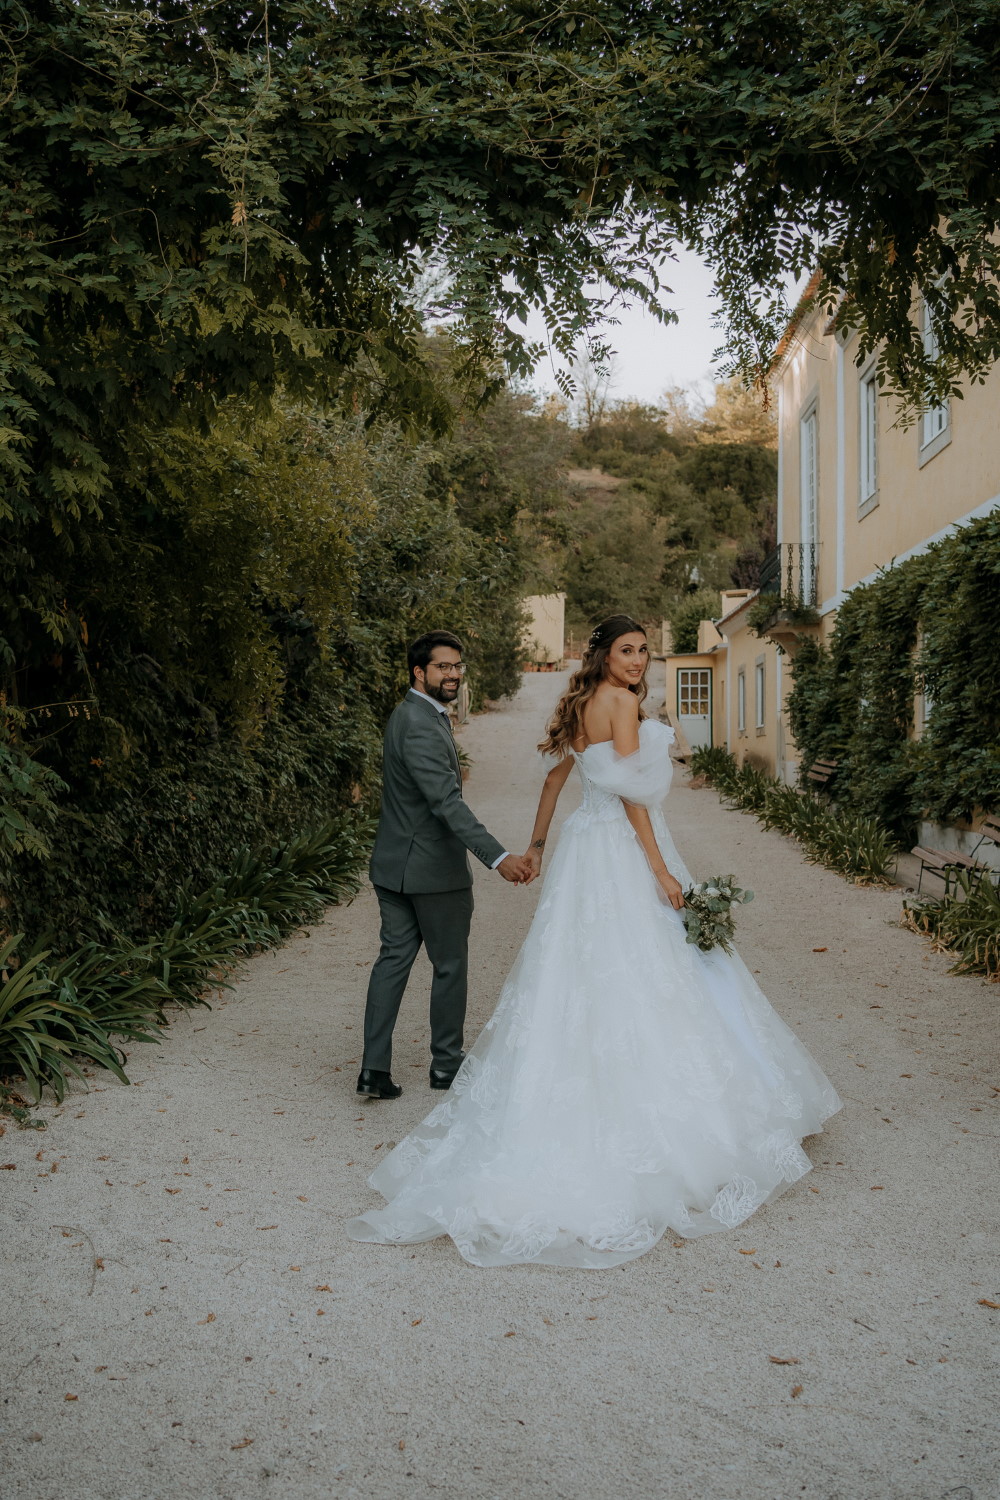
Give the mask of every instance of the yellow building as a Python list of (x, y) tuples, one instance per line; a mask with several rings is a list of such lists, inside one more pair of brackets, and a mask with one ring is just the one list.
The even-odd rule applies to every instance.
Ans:
[(565, 594), (561, 592), (542, 596), (530, 596), (523, 601), (528, 619), (524, 629), (522, 644), (523, 658), (528, 670), (557, 670), (562, 668), (564, 656), (565, 616)]
[[(984, 385), (969, 385), (959, 398), (925, 412), (913, 426), (899, 426), (893, 401), (879, 393), (874, 374), (875, 354), (858, 365), (856, 335), (836, 333), (822, 308), (807, 306), (812, 284), (782, 344), (775, 376), (778, 424), (777, 547), (762, 569), (760, 594), (737, 591), (721, 595), (719, 619), (703, 624), (696, 654), (667, 656), (667, 705), (682, 723), (693, 707), (705, 708), (711, 743), (728, 746), (741, 762), (747, 758), (792, 784), (797, 778), (798, 755), (787, 728), (784, 705), (790, 683), (789, 660), (803, 634), (828, 638), (844, 596), (952, 531), (1000, 506), (1000, 370), (994, 369)], [(759, 599), (773, 598), (772, 617), (760, 636), (747, 626), (747, 614), (760, 615)], [(692, 744), (710, 742), (697, 728)], [(933, 335), (925, 323), (925, 339), (931, 348)]]

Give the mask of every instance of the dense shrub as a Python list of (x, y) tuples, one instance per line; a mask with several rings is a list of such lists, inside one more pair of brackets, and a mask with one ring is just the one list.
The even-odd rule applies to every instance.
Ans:
[[(920, 819), (969, 819), (978, 808), (992, 811), (1000, 807), (1000, 655), (996, 648), (996, 622), (1000, 615), (1000, 514), (994, 513), (960, 530), (848, 595), (841, 608), (828, 647), (805, 641), (793, 660), (794, 685), (788, 701), (790, 724), (804, 771), (818, 758), (838, 758), (837, 801), (875, 818), (911, 842)], [(920, 738), (915, 736), (915, 702), (921, 694), (928, 711)]]
[(236, 853), (225, 876), (200, 892), (188, 880), (178, 891), (172, 922), (140, 944), (120, 940), (106, 945), (90, 942), (62, 957), (16, 933), (0, 945), (0, 1106), (10, 1105), (12, 1089), (3, 1080), (17, 1076), (16, 1090), (37, 1104), (46, 1086), (61, 1100), (72, 1077), (83, 1079), (86, 1061), (109, 1069), (125, 1083), (124, 1060), (115, 1042), (157, 1042), (168, 1004), (201, 1005), (206, 986), (224, 984), (226, 972), (240, 956), (276, 942), (293, 926), (318, 914), (325, 904), (351, 894), (357, 887), (356, 873), (364, 847), (363, 824), (356, 818), (353, 827), (326, 828), (255, 855), (249, 848)]
[(673, 651), (680, 653), (691, 653), (696, 652), (700, 625), (703, 620), (717, 618), (720, 611), (720, 597), (718, 593), (705, 589), (701, 589), (681, 597), (670, 606), (668, 616), (671, 629)]
[(932, 939), (933, 946), (956, 957), (952, 972), (963, 974), (980, 974), (993, 981), (1000, 981), (1000, 891), (990, 877), (978, 878), (960, 870), (956, 875), (956, 889), (938, 897), (917, 897), (904, 902), (902, 924)]
[[(59, 954), (90, 938), (140, 940), (167, 922), (182, 878), (208, 885), (223, 876), (241, 847), (255, 851), (345, 817), (377, 790), (380, 729), (406, 683), (404, 646), (419, 631), (444, 624), (467, 637), (473, 694), (498, 698), (518, 685), (521, 557), (517, 541), (497, 534), (504, 515), (496, 503), (477, 532), (471, 502), (462, 521), (449, 477), (449, 444), (414, 446), (394, 432), (302, 409), (283, 410), (265, 421), (232, 406), (211, 432), (172, 431), (144, 437), (101, 529), (74, 564), (62, 617), (49, 623), (12, 602), (4, 622), (8, 657), (6, 743), (0, 750), (0, 890), (5, 905), (2, 926), (48, 939)], [(40, 532), (33, 539), (34, 565), (65, 566), (60, 545)]]
[(734, 755), (719, 746), (696, 750), (691, 757), (691, 773), (707, 777), (729, 805), (754, 814), (765, 828), (774, 829), (795, 838), (803, 847), (809, 860), (832, 869), (857, 884), (879, 884), (888, 881), (899, 852), (898, 842), (876, 819), (856, 812), (837, 810), (811, 793), (802, 794), (750, 764), (737, 765)]

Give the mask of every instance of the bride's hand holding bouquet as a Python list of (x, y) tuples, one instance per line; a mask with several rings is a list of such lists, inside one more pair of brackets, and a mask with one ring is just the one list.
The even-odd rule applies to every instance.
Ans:
[(685, 898), (681, 884), (665, 867), (654, 872), (659, 890), (668, 903), (676, 910), (680, 911), (685, 906)]
[(685, 908), (684, 919), (687, 942), (698, 946), (701, 951), (708, 952), (718, 945), (727, 954), (731, 954), (735, 930), (733, 906), (753, 901), (754, 891), (738, 887), (734, 875), (717, 876), (691, 886), (685, 893)]

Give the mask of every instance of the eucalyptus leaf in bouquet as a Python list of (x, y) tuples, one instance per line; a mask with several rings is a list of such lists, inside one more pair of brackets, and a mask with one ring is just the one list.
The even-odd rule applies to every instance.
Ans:
[(684, 893), (685, 904), (682, 915), (686, 929), (687, 942), (698, 946), (701, 951), (707, 952), (718, 946), (726, 953), (731, 953), (735, 930), (733, 911), (734, 905), (747, 903), (754, 899), (754, 891), (739, 887), (733, 875), (713, 877), (692, 885)]

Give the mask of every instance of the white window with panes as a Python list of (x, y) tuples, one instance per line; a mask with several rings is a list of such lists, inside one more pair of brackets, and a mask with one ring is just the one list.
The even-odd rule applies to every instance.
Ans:
[(701, 717), (710, 713), (710, 687), (711, 673), (710, 669), (680, 669), (678, 675), (678, 711), (683, 716), (697, 715)]
[(737, 727), (740, 732), (746, 731), (746, 684), (745, 673), (741, 668), (737, 677)]
[(758, 661), (755, 665), (755, 727), (759, 730), (764, 728), (765, 722), (765, 665), (763, 661)]
[(803, 544), (801, 590), (803, 601), (813, 602), (815, 590), (815, 551), (818, 534), (818, 412), (815, 406), (800, 420), (800, 539)]
[(859, 502), (863, 505), (876, 495), (878, 484), (878, 387), (875, 372), (871, 371), (863, 376), (860, 382), (859, 465), (860, 473)]
[[(927, 408), (921, 416), (921, 447), (925, 448), (943, 435), (948, 429), (950, 417), (949, 406), (947, 402)], [(922, 305), (922, 339), (925, 353), (929, 359), (936, 359), (939, 352), (939, 344), (930, 307), (925, 301)]]

